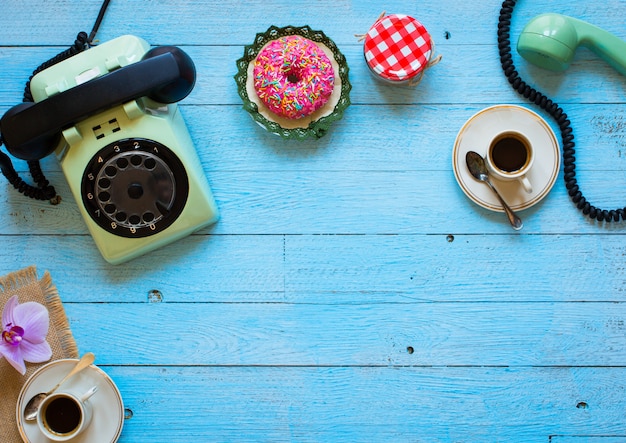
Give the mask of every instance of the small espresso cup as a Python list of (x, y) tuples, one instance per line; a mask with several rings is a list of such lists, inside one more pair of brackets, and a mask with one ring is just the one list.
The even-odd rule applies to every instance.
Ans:
[(509, 130), (500, 133), (495, 136), (490, 143), (488, 152), (486, 158), (487, 165), (491, 173), (495, 178), (506, 181), (519, 181), (522, 186), (527, 193), (532, 193), (532, 186), (527, 176), (529, 171), (532, 166), (534, 158), (533, 148), (527, 137), (517, 131)]
[(69, 391), (53, 393), (47, 397), (40, 406), (37, 416), (37, 424), (42, 434), (50, 440), (60, 442), (67, 441), (77, 436), (86, 429), (90, 422), (92, 414), (92, 407), (88, 400), (97, 390), (97, 386), (94, 386), (83, 394), (79, 395)]

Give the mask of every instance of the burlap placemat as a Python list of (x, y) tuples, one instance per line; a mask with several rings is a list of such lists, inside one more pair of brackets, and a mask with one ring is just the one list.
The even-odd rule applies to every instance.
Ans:
[[(47, 340), (52, 350), (51, 361), (64, 358), (78, 358), (78, 350), (70, 329), (67, 318), (56, 288), (53, 283), (50, 274), (46, 271), (41, 280), (38, 280), (36, 268), (32, 266), (0, 278), (0, 315), (6, 303), (11, 296), (17, 295), (20, 304), (29, 301), (37, 302), (47, 307), (50, 317), (50, 325)], [(21, 442), (17, 426), (15, 409), (20, 390), (31, 374), (47, 362), (38, 364), (26, 363), (26, 374), (22, 375), (9, 364), (3, 357), (0, 361), (0, 418), (0, 441), (5, 442)]]

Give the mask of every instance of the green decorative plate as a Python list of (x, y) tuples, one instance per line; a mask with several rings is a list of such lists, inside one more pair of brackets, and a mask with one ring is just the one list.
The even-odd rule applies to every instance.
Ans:
[[(264, 33), (258, 33), (252, 45), (245, 46), (243, 57), (237, 60), (237, 73), (234, 77), (238, 87), (238, 92), (243, 101), (243, 108), (249, 113), (256, 122), (270, 132), (287, 139), (304, 139), (309, 137), (320, 138), (327, 133), (332, 123), (341, 119), (344, 111), (350, 104), (349, 94), (351, 87), (348, 76), (349, 69), (345, 58), (334, 43), (321, 31), (312, 30), (309, 26), (298, 27), (290, 26), (280, 28), (272, 26)], [(252, 72), (254, 61), (259, 53), (269, 42), (288, 35), (299, 35), (312, 41), (322, 48), (331, 61), (335, 70), (335, 88), (329, 100), (323, 107), (307, 117), (295, 120), (283, 118), (270, 111), (258, 98), (252, 83)]]

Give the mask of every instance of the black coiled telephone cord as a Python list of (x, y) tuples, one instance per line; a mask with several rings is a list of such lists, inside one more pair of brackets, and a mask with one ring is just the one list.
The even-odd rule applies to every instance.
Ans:
[[(36, 160), (27, 161), (30, 174), (37, 186), (33, 186), (25, 182), (18, 174), (15, 169), (9, 156), (0, 150), (0, 170), (14, 188), (28, 197), (39, 200), (48, 200), (53, 204), (57, 204), (61, 201), (54, 188), (45, 177), (41, 169), (40, 162)], [(49, 60), (40, 65), (32, 74), (26, 84), (23, 96), (23, 102), (34, 102), (30, 89), (30, 83), (33, 77), (40, 72), (81, 52), (91, 47), (96, 34), (110, 0), (104, 0), (93, 28), (89, 35), (85, 32), (79, 32), (73, 45)], [(3, 142), (0, 134), (0, 148)]]
[(626, 207), (613, 210), (602, 210), (590, 204), (582, 194), (577, 183), (575, 168), (575, 144), (571, 126), (566, 114), (560, 106), (535, 89), (531, 87), (521, 79), (512, 61), (510, 34), (512, 12), (517, 0), (505, 0), (502, 5), (498, 25), (498, 46), (501, 64), (505, 75), (512, 86), (519, 94), (548, 112), (556, 121), (562, 134), (563, 148), (564, 179), (567, 191), (572, 200), (583, 214), (600, 222), (604, 221), (608, 222), (626, 220)]

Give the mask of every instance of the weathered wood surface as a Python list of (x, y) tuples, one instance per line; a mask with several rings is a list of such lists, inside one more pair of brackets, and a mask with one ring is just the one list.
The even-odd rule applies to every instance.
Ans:
[[(512, 232), (501, 214), (484, 210), (467, 199), (453, 178), (451, 152), (457, 132), (470, 116), (489, 105), (517, 103), (542, 114), (556, 132), (555, 122), (514, 93), (500, 72), (495, 31), (500, 2), (335, 1), (113, 1), (97, 36), (104, 41), (130, 32), (155, 44), (176, 44), (190, 53), (198, 69), (197, 87), (180, 105), (222, 214), (218, 224), (123, 266), (110, 266), (99, 257), (55, 159), (44, 159), (43, 168), (64, 199), (60, 206), (26, 200), (3, 181), (0, 187), (0, 275), (33, 264), (50, 271), (62, 297), (81, 353), (90, 350), (118, 385), (132, 417), (126, 420), (121, 442), (256, 441), (401, 441), (611, 443), (626, 440), (626, 225), (591, 222), (578, 212), (567, 197), (561, 170), (555, 187), (541, 203), (520, 213), (526, 224), (521, 232)], [(242, 109), (234, 81), (235, 61), (259, 31), (290, 24), (322, 29), (348, 58), (353, 104), (321, 140), (285, 141), (260, 129)], [(611, 209), (626, 205), (626, 80), (585, 48), (580, 50), (567, 73), (551, 73), (528, 65), (514, 54), (521, 76), (563, 106), (573, 124), (577, 145), (577, 171), (583, 191), (594, 204)], [(0, 9), (0, 113), (20, 101), (25, 81), (36, 66), (69, 45), (78, 31), (91, 29), (100, 1), (3, 0)], [(383, 85), (369, 75), (356, 34), (365, 32), (382, 10), (416, 16), (429, 29), (443, 58), (415, 89)], [(512, 26), (513, 42), (529, 18), (549, 10), (581, 18), (608, 30), (625, 40), (626, 1), (597, 3), (540, 1), (518, 1)]]

